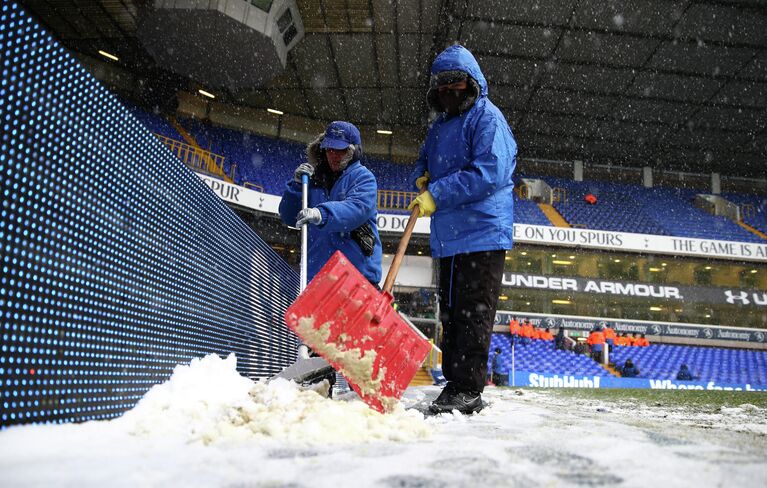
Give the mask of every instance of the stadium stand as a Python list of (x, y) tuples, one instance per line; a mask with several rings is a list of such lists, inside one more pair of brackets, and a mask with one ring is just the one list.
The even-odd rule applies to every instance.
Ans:
[[(545, 373), (575, 375), (612, 376), (609, 372), (587, 356), (569, 351), (555, 350), (553, 341), (533, 340), (528, 346), (518, 345), (514, 348), (514, 363), (515, 370)], [(490, 350), (494, 352), (495, 348), (501, 348), (501, 359), (505, 369), (510, 371), (512, 367), (512, 359), (511, 336), (507, 334), (492, 334)], [(488, 361), (488, 367), (492, 369), (492, 352)]]
[(653, 379), (675, 379), (681, 363), (687, 364), (693, 375), (699, 377), (701, 381), (713, 381), (722, 383), (759, 385), (767, 387), (767, 352), (750, 350), (655, 344), (645, 347), (617, 347), (612, 350), (610, 360), (618, 366), (624, 363), (627, 359), (631, 359), (641, 372), (639, 377)]
[(414, 168), (414, 165), (394, 164), (384, 160), (365, 158), (363, 164), (370, 169), (376, 177), (379, 189), (402, 191), (410, 192), (414, 191), (408, 184), (409, 177)]
[(765, 241), (754, 234), (747, 231), (728, 218), (721, 216), (714, 216), (694, 206), (692, 202), (698, 191), (678, 188), (657, 187), (646, 190), (646, 197), (641, 200), (641, 204), (648, 215), (655, 220), (671, 235), (682, 237), (764, 243)]
[(279, 194), (283, 192), (285, 183), (299, 162), (305, 159), (302, 146), (280, 140), (211, 125), (192, 119), (186, 118), (178, 121), (187, 129), (201, 147), (225, 157), (224, 169), (229, 175), (232, 165), (236, 165), (233, 181), (240, 186), (259, 185), (269, 194)]
[(748, 195), (744, 195), (731, 193), (721, 195), (726, 199), (740, 206), (742, 219), (745, 223), (763, 233), (767, 234), (767, 198), (762, 196)]
[[(570, 224), (593, 229), (643, 233), (647, 234), (747, 242), (765, 242), (760, 237), (746, 230), (725, 217), (712, 215), (694, 206), (692, 202), (699, 191), (686, 189), (662, 187), (646, 188), (641, 186), (597, 181), (577, 182), (560, 178), (545, 177), (545, 181), (551, 186), (566, 189), (567, 200), (555, 202), (555, 207)], [(582, 198), (588, 193), (592, 193), (598, 197), (599, 201), (596, 205), (587, 204)]]
[[(692, 202), (698, 190), (662, 187), (646, 188), (636, 185), (598, 181), (575, 181), (562, 178), (543, 177), (552, 188), (565, 188), (567, 198), (553, 205), (572, 226), (601, 230), (631, 232), (658, 235), (763, 243), (764, 239), (745, 229), (725, 217), (712, 215), (694, 206)], [(245, 186), (255, 186), (271, 194), (281, 194), (286, 180), (290, 177), (296, 164), (304, 159), (304, 145), (216, 126), (190, 118), (185, 118), (178, 121), (195, 139), (202, 148), (225, 157), (224, 170), (228, 175), (235, 165), (234, 183)], [(376, 176), (380, 190), (409, 191), (408, 179), (413, 165), (391, 164), (387, 161), (365, 157), (364, 163)], [(761, 197), (733, 194), (723, 195), (734, 203), (751, 207), (744, 215), (744, 222), (767, 234), (767, 205)], [(148, 112), (123, 99), (125, 106), (154, 133), (179, 140), (184, 140), (174, 126), (160, 115)], [(523, 199), (514, 194), (515, 223), (550, 226), (553, 225), (535, 202)], [(582, 197), (591, 192), (599, 198), (596, 205), (587, 204)]]
[(551, 223), (535, 202), (529, 200), (521, 199), (515, 192), (514, 197), (514, 219), (515, 223), (519, 223), (533, 225), (552, 226)]
[[(564, 201), (555, 202), (554, 206), (571, 225), (578, 226), (584, 226), (589, 229), (631, 232), (659, 235), (669, 235), (665, 230), (643, 212), (641, 207), (636, 198), (637, 194), (633, 195), (625, 191), (625, 188), (615, 187), (611, 184), (600, 182), (578, 182), (555, 178), (546, 178), (547, 183), (553, 187), (565, 188), (568, 196)], [(584, 195), (591, 193), (598, 197), (598, 202), (595, 206), (584, 202)]]
[(121, 97), (117, 97), (125, 107), (132, 114), (151, 132), (176, 140), (183, 141), (183, 137), (169, 121), (161, 115), (150, 112), (140, 108), (131, 102)]

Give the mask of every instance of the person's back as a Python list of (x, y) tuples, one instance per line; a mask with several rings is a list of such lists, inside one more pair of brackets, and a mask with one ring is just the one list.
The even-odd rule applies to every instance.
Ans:
[(621, 372), (622, 377), (637, 377), (640, 373), (639, 369), (634, 365), (631, 359), (628, 359), (624, 365)]
[(521, 328), (519, 323), (517, 319), (513, 318), (510, 322), (509, 324), (510, 334), (513, 336), (517, 337), (519, 336), (521, 332)]
[(496, 349), (495, 355), (493, 359), (493, 374), (500, 374), (505, 373), (504, 370), (502, 358), (500, 349)]
[(605, 337), (603, 332), (599, 330), (595, 330), (590, 333), (587, 342), (592, 348), (592, 350), (596, 349), (600, 351), (602, 350), (602, 347), (605, 342)]
[(531, 322), (526, 321), (522, 326), (522, 331), (521, 333), (523, 337), (529, 338), (531, 339), (535, 337), (535, 331), (534, 327)]
[(531, 344), (534, 333), (534, 329), (532, 323), (527, 319), (525, 319), (521, 327), (520, 335), (521, 339), (521, 343), (526, 346)]
[(555, 349), (562, 350), (566, 349), (565, 348), (565, 333), (564, 327), (560, 327), (555, 337)]
[(676, 377), (677, 380), (682, 381), (692, 381), (693, 377), (686, 364), (682, 364), (678, 373)]
[(500, 348), (495, 348), (495, 355), (493, 359), (492, 372), (492, 380), (496, 386), (506, 386), (508, 383), (508, 371), (505, 366), (504, 362), (502, 358)]

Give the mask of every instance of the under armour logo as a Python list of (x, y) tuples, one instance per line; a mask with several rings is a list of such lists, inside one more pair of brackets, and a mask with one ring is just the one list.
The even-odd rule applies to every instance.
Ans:
[(744, 291), (734, 293), (730, 290), (725, 290), (726, 299), (727, 303), (734, 304), (736, 303), (736, 300), (739, 300), (741, 304), (746, 305), (750, 304), (750, 302), (747, 297), (748, 297), (748, 293)]
[(343, 137), (345, 134), (344, 130), (339, 128), (333, 128), (329, 130), (332, 134), (338, 137)]

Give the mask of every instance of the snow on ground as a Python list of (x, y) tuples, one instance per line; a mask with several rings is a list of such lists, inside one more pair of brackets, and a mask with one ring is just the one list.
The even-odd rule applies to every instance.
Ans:
[[(388, 415), (377, 414), (352, 395), (331, 401), (286, 382), (254, 383), (236, 374), (234, 357), (224, 360), (213, 356), (177, 368), (169, 382), (154, 387), (133, 410), (116, 420), (78, 424), (17, 427), (0, 432), (0, 486), (251, 487), (441, 487), (696, 486), (763, 486), (767, 475), (767, 411), (748, 404), (708, 412), (569, 398), (549, 391), (486, 388), (484, 396), (491, 406), (475, 416), (448, 415), (424, 418), (414, 410), (399, 409)], [(402, 404), (408, 406), (426, 402), (440, 391), (435, 386), (408, 389)]]

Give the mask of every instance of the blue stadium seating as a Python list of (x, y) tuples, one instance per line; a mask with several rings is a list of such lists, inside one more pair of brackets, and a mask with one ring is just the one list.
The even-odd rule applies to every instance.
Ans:
[(152, 113), (140, 108), (131, 102), (123, 98), (117, 97), (125, 108), (132, 114), (149, 130), (154, 133), (173, 139), (183, 141), (183, 137), (170, 123), (166, 118), (159, 114)]
[(536, 203), (530, 200), (526, 200), (519, 198), (515, 192), (514, 197), (514, 222), (518, 223), (534, 225), (553, 226), (549, 220), (541, 210)]
[(615, 347), (611, 352), (610, 361), (618, 365), (629, 359), (640, 369), (640, 377), (652, 379), (675, 379), (681, 363), (687, 364), (692, 374), (700, 377), (700, 381), (713, 381), (721, 383), (746, 384), (767, 386), (767, 352), (750, 350), (653, 344), (647, 347)]
[(189, 131), (202, 148), (225, 157), (224, 171), (229, 174), (232, 165), (236, 165), (234, 182), (243, 186), (246, 182), (261, 185), (268, 194), (282, 194), (286, 182), (292, 175), (294, 169), (301, 161), (305, 161), (304, 151), (302, 146), (280, 140), (210, 125), (193, 119), (183, 119), (179, 122)]
[[(515, 370), (542, 373), (594, 376), (612, 376), (609, 372), (586, 355), (576, 354), (570, 351), (555, 350), (553, 341), (533, 340), (528, 346), (520, 345), (515, 346), (514, 356)], [(491, 341), (490, 356), (488, 360), (488, 369), (492, 370), (492, 359), (496, 348), (500, 348), (502, 361), (505, 369), (510, 371), (512, 367), (511, 335), (507, 334), (497, 333), (492, 335)]]
[(745, 204), (753, 206), (753, 215), (749, 212), (742, 212), (742, 218), (745, 223), (755, 228), (763, 233), (767, 234), (767, 200), (764, 196), (746, 195), (729, 193), (721, 195), (726, 199), (740, 206)]
[[(645, 214), (637, 200), (638, 195), (627, 192), (625, 188), (615, 188), (601, 182), (578, 182), (553, 178), (545, 178), (551, 186), (567, 188), (567, 197), (565, 201), (556, 202), (554, 206), (570, 224), (583, 225), (589, 229), (618, 231), (662, 235), (669, 235), (665, 230), (652, 219)], [(584, 196), (590, 192), (598, 198), (597, 204), (593, 205), (584, 202)]]
[[(657, 187), (648, 189), (641, 186), (599, 181), (577, 182), (563, 178), (543, 177), (551, 186), (567, 188), (568, 200), (556, 203), (555, 207), (569, 223), (592, 229), (642, 233), (646, 234), (763, 243), (764, 240), (724, 217), (713, 216), (691, 204), (697, 190)], [(191, 133), (201, 147), (225, 157), (224, 171), (230, 174), (231, 165), (236, 165), (234, 182), (241, 185), (248, 183), (261, 185), (268, 194), (281, 194), (296, 165), (305, 160), (304, 145), (216, 126), (193, 119), (180, 119), (180, 123)], [(365, 157), (362, 162), (375, 174), (380, 190), (412, 191), (407, 182), (414, 165), (394, 164), (383, 160)], [(534, 201), (520, 199), (515, 193), (514, 221), (518, 223), (548, 226), (552, 225)], [(148, 113), (124, 100), (125, 105), (152, 131), (179, 140), (183, 140), (177, 130), (160, 115)], [(744, 221), (767, 233), (767, 203), (763, 198), (738, 195), (726, 195), (736, 203), (751, 203), (757, 210), (756, 215)], [(591, 192), (600, 200), (595, 206), (583, 202), (584, 194)]]
[(669, 234), (682, 237), (764, 243), (765, 241), (754, 234), (744, 229), (726, 217), (712, 215), (703, 210), (698, 208), (692, 203), (698, 191), (678, 188), (655, 187), (651, 189), (645, 189), (647, 196), (641, 202), (646, 213), (668, 231)]
[[(739, 226), (734, 222), (722, 216), (714, 216), (695, 206), (692, 202), (698, 191), (686, 189), (661, 187), (645, 188), (641, 186), (598, 181), (578, 182), (559, 178), (545, 177), (544, 180), (553, 187), (559, 187), (567, 189), (567, 201), (555, 203), (555, 207), (570, 224), (582, 224), (591, 229), (620, 231), (694, 238), (765, 243), (763, 239)], [(597, 196), (599, 202), (595, 205), (589, 205), (583, 201), (583, 197), (590, 192)]]

